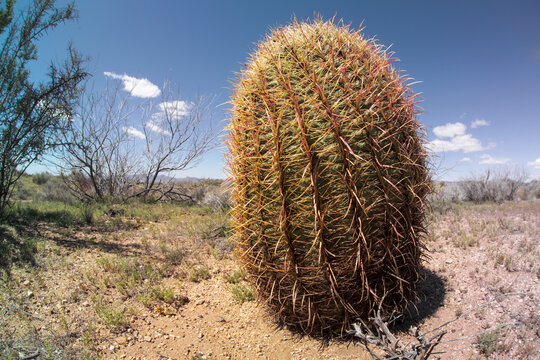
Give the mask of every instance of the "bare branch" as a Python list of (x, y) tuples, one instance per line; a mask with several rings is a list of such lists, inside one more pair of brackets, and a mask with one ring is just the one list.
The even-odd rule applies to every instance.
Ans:
[(172, 91), (169, 83), (165, 85), (158, 103), (146, 102), (138, 106), (131, 106), (130, 94), (123, 96), (120, 87), (107, 88), (102, 94), (98, 94), (92, 89), (88, 89), (85, 97), (81, 102), (80, 111), (62, 140), (64, 144), (59, 163), (66, 180), (80, 197), (103, 200), (124, 201), (134, 197), (140, 197), (157, 201), (171, 197), (189, 199), (175, 189), (174, 179), (176, 172), (187, 169), (195, 165), (207, 151), (211, 149), (218, 133), (211, 119), (211, 102), (201, 97), (192, 103), (179, 100), (178, 92)]
[[(526, 295), (526, 293), (519, 292), (502, 294), (458, 316), (451, 320), (423, 333), (416, 328), (411, 328), (411, 334), (415, 340), (404, 344), (393, 334), (388, 327), (388, 323), (381, 319), (380, 309), (375, 316), (369, 319), (370, 325), (363, 322), (353, 324), (353, 330), (349, 330), (348, 333), (360, 339), (363, 347), (376, 359), (424, 360), (429, 358), (433, 354), (440, 354), (445, 352), (433, 352), (434, 348), (438, 345), (446, 343), (462, 341), (509, 326), (516, 326), (522, 323), (518, 321), (511, 321), (503, 323), (473, 334), (456, 338), (445, 340), (441, 340), (448, 331), (442, 329), (450, 324), (470, 314), (475, 312), (504, 297), (520, 295)], [(376, 354), (370, 346), (371, 345), (385, 353), (383, 357)], [(429, 338), (427, 338), (427, 334), (437, 333)]]

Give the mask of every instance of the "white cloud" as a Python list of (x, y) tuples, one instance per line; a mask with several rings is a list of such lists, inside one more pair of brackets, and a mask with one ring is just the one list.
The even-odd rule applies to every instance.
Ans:
[(489, 126), (490, 124), (491, 123), (483, 119), (480, 119), (476, 118), (471, 124), (471, 128), (476, 128), (482, 126)]
[(153, 115), (157, 116), (166, 115), (170, 118), (176, 119), (181, 118), (189, 114), (193, 104), (184, 101), (178, 100), (173, 101), (163, 102), (159, 104), (160, 112)]
[[(483, 146), (480, 140), (467, 133), (467, 126), (459, 121), (455, 123), (448, 123), (434, 128), (433, 131), (437, 137), (437, 138), (427, 144), (427, 150), (433, 152), (461, 151), (467, 153), (486, 150), (495, 147), (495, 143), (490, 143), (487, 147)], [(469, 158), (465, 158), (460, 161), (471, 161)], [(440, 138), (450, 138), (449, 140)], [(478, 118), (475, 122), (480, 120)]]
[(436, 136), (441, 138), (448, 137), (452, 138), (453, 137), (460, 135), (464, 135), (467, 128), (463, 123), (457, 122), (455, 123), (448, 123), (444, 125), (435, 127), (433, 130)]
[(189, 115), (194, 104), (180, 100), (175, 100), (173, 101), (162, 102), (158, 104), (159, 109), (156, 113), (152, 114), (152, 119), (145, 124), (148, 129), (154, 132), (159, 133), (170, 136), (171, 134), (170, 132), (162, 128), (161, 124), (165, 118), (172, 120), (178, 120), (184, 117)]
[(450, 141), (446, 140), (436, 139), (430, 142), (428, 146), (429, 150), (434, 152), (457, 151), (462, 151), (466, 153), (485, 150), (481, 143), (477, 138), (473, 138), (471, 134), (465, 134), (463, 135), (454, 136)]
[(130, 92), (132, 96), (143, 98), (153, 98), (159, 96), (161, 93), (161, 91), (158, 86), (157, 86), (145, 78), (141, 79), (129, 76), (125, 74), (121, 75), (110, 72), (104, 72), (104, 75), (111, 78), (121, 80), (124, 86), (124, 90)]
[(164, 129), (154, 122), (152, 121), (150, 121), (145, 124), (151, 131), (159, 133), (170, 136), (171, 134), (170, 132)]
[(484, 154), (479, 157), (482, 159), (479, 163), (480, 164), (489, 164), (493, 165), (500, 164), (505, 164), (509, 162), (511, 160), (508, 158), (494, 158), (490, 155), (486, 154)]
[(131, 126), (125, 127), (125, 126), (121, 129), (125, 132), (135, 138), (144, 139), (145, 137), (144, 133)]
[(533, 166), (534, 168), (539, 169), (540, 169), (540, 158), (536, 159), (536, 160), (532, 162), (528, 162), (527, 165)]
[(470, 162), (472, 161), (471, 158), (467, 157), (465, 157), (461, 159), (460, 162)]

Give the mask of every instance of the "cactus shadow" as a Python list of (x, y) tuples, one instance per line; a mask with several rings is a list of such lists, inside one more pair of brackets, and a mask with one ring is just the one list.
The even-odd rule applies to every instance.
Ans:
[(409, 305), (409, 306), (405, 311), (400, 321), (395, 324), (395, 329), (406, 331), (412, 326), (417, 326), (424, 322), (428, 318), (434, 314), (437, 310), (443, 306), (445, 297), (447, 292), (446, 287), (446, 279), (434, 272), (425, 268), (421, 268), (422, 280), (419, 285), (418, 298), (416, 302)]

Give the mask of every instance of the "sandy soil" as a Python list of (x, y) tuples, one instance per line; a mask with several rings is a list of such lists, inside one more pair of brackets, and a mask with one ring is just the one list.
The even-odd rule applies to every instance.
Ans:
[[(231, 292), (233, 285), (224, 277), (240, 270), (224, 239), (188, 240), (178, 232), (178, 222), (145, 223), (137, 228), (105, 233), (92, 229), (59, 229), (43, 223), (34, 230), (47, 241), (40, 247), (36, 266), (14, 267), (9, 278), (0, 281), (0, 358), (8, 358), (8, 351), (17, 359), (37, 354), (35, 358), (187, 359), (371, 359), (358, 343), (350, 341), (332, 341), (326, 344), (312, 338), (299, 336), (276, 326), (263, 305), (253, 301), (237, 302)], [(430, 234), (426, 242), (430, 252), (424, 271), (425, 279), (417, 308), (399, 326), (404, 329), (415, 325), (425, 332), (461, 315), (459, 319), (445, 327), (448, 331), (442, 340), (465, 339), (441, 344), (435, 349), (446, 353), (432, 355), (432, 359), (540, 359), (540, 201), (518, 203), (452, 206), (430, 216)], [(174, 292), (174, 300), (143, 302), (137, 289), (148, 289), (144, 279), (124, 292), (119, 284), (118, 267), (114, 269), (104, 260), (121, 259), (166, 270), (158, 285)], [(165, 256), (181, 246), (183, 261), (179, 264), (166, 262)], [(208, 278), (194, 281), (189, 272), (201, 268), (207, 269)], [(507, 324), (488, 336), (474, 336), (482, 331)], [(398, 336), (408, 340), (407, 332), (398, 332)], [(239, 286), (250, 286), (245, 280), (240, 280)], [(477, 307), (492, 299), (486, 307)]]

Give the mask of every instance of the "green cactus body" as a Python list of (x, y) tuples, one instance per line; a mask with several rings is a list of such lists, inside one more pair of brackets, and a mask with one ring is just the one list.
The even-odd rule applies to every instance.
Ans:
[(423, 247), (419, 239), (424, 231), (424, 200), (430, 188), (421, 127), (417, 121), (414, 96), (405, 85), (405, 80), (390, 65), (390, 59), (380, 46), (342, 25), (316, 20), (310, 23), (297, 23), (274, 31), (261, 43), (240, 76), (233, 95), (231, 120), (228, 127), (229, 167), (233, 198), (232, 232), (237, 245), (239, 257), (257, 288), (259, 296), (266, 301), (281, 323), (296, 327), (307, 333), (342, 334), (357, 318), (364, 319), (380, 308), (384, 314), (403, 310), (415, 296)]

